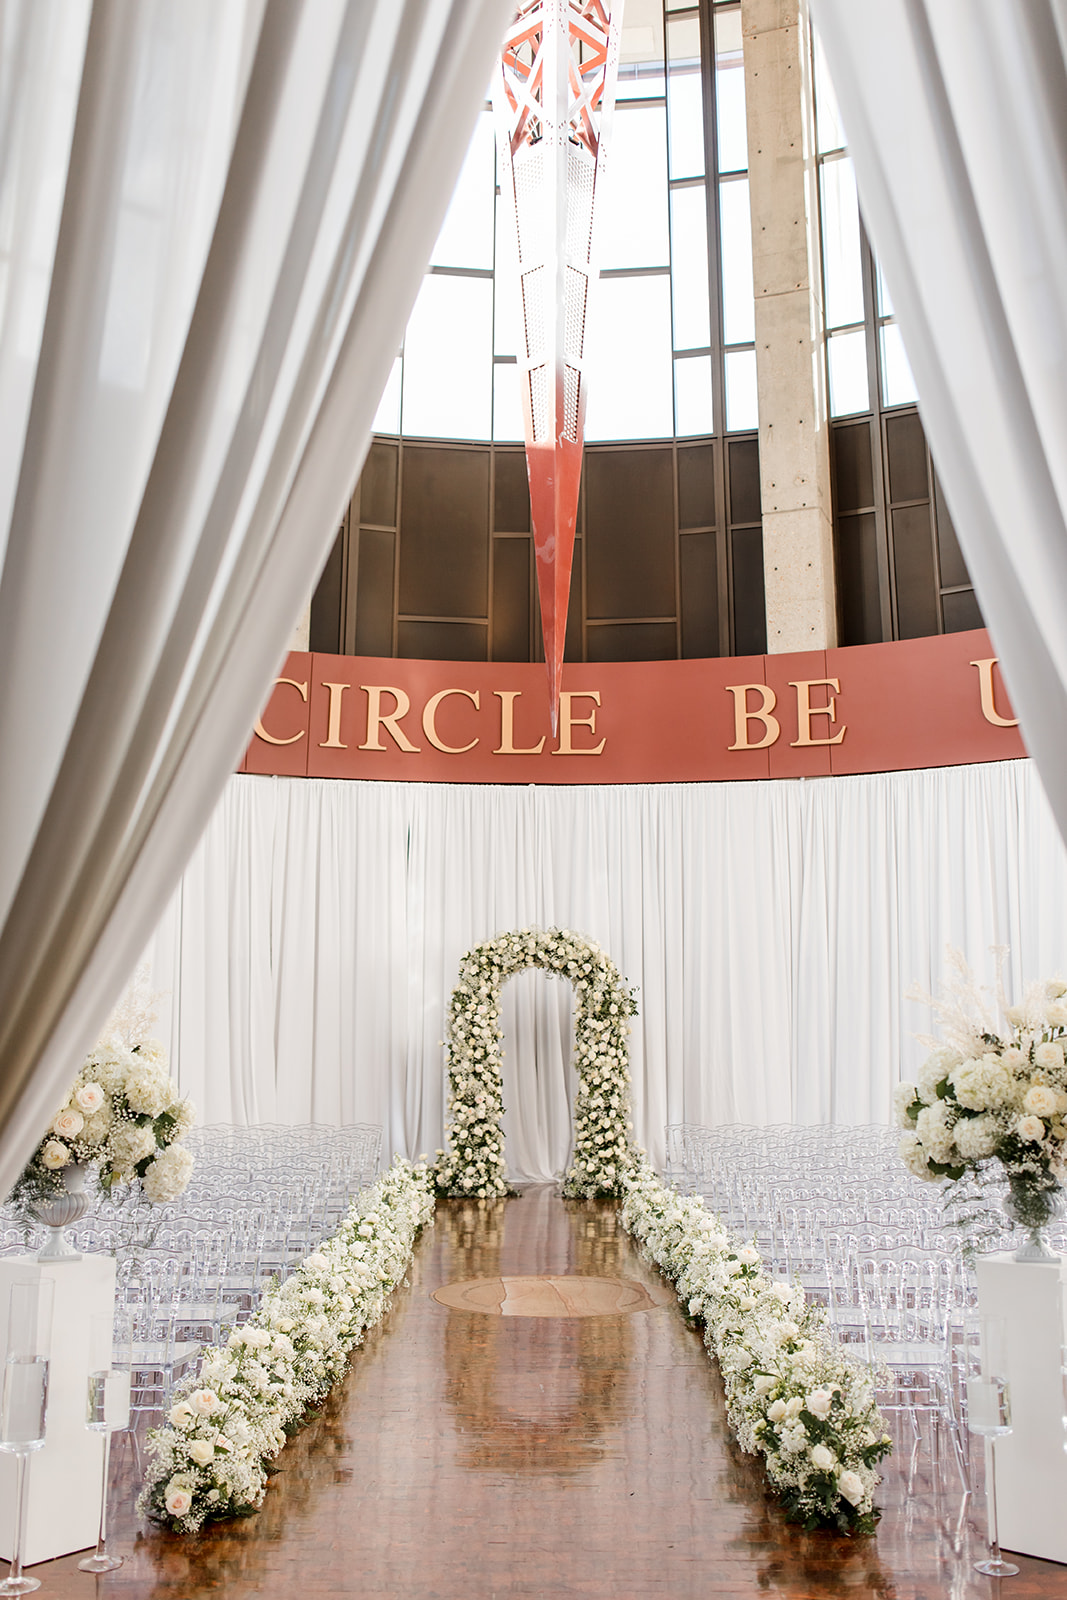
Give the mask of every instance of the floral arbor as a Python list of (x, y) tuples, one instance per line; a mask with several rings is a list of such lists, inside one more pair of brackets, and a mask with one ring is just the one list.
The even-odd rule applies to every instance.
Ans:
[(598, 945), (571, 931), (527, 929), (500, 935), (469, 950), (460, 961), (460, 980), (451, 996), (448, 1015), (447, 1055), (450, 1087), (448, 1132), (450, 1151), (438, 1151), (436, 1185), (441, 1194), (489, 1198), (507, 1195), (502, 1118), (500, 990), (507, 978), (532, 965), (569, 980), (575, 991), (575, 1063), (579, 1080), (575, 1104), (573, 1158), (564, 1180), (564, 1193), (584, 1197), (620, 1195), (635, 1156), (631, 1138), (628, 1056), (629, 1018), (636, 1013), (636, 1000), (613, 963)]

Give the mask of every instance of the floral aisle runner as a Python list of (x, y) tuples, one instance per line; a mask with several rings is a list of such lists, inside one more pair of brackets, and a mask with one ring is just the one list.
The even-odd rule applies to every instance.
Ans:
[(346, 1222), (279, 1287), (266, 1294), (250, 1321), (232, 1333), (226, 1345), (207, 1353), (197, 1374), (177, 1387), (167, 1425), (150, 1435), (150, 1463), (137, 1509), (177, 1532), (194, 1532), (207, 1520), (226, 1519), (257, 1509), (263, 1501), (269, 1465), (310, 1408), (327, 1393), (345, 1369), (349, 1352), (384, 1314), (391, 1292), (406, 1272), (418, 1233), (434, 1214), (433, 1181), (426, 1168), (397, 1160), (390, 1171), (354, 1202)]
[(704, 1320), (706, 1347), (719, 1363), (725, 1389), (729, 1421), (744, 1452), (763, 1455), (770, 1487), (782, 1500), (790, 1518), (809, 1528), (830, 1527), (848, 1533), (873, 1533), (879, 1515), (872, 1498), (880, 1479), (875, 1466), (890, 1450), (890, 1441), (875, 1403), (870, 1371), (849, 1358), (831, 1336), (820, 1309), (807, 1304), (801, 1287), (770, 1280), (754, 1247), (735, 1247), (699, 1197), (681, 1197), (643, 1163), (630, 1179), (621, 1214), (623, 1223), (673, 1283), (690, 1316)]

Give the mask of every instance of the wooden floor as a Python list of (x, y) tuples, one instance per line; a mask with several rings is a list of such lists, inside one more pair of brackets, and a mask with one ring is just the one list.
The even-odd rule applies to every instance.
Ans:
[[(909, 1490), (904, 1452), (888, 1462), (878, 1538), (859, 1541), (792, 1530), (763, 1491), (759, 1465), (738, 1453), (726, 1426), (716, 1369), (675, 1305), (662, 1303), (662, 1280), (640, 1257), (616, 1222), (614, 1205), (563, 1201), (545, 1187), (506, 1203), (444, 1202), (383, 1325), (372, 1333), (320, 1415), (285, 1449), (260, 1514), (183, 1539), (138, 1524), (130, 1509), (133, 1485), (128, 1456), (118, 1458), (111, 1547), (126, 1558), (123, 1569), (97, 1580), (78, 1572), (76, 1555), (33, 1568), (44, 1596), (135, 1596), (153, 1600), (194, 1600), (200, 1596), (384, 1596), (439, 1600), (690, 1598), (880, 1596), (887, 1600), (985, 1600), (997, 1585), (970, 1570), (982, 1538), (965, 1514), (951, 1466), (938, 1493), (924, 1452)], [(431, 1296), (448, 1282), (571, 1274), (636, 1281), (648, 1293), (625, 1298), (645, 1308), (604, 1315), (500, 1315), (501, 1290), (478, 1310), (451, 1309)], [(1021, 1576), (1002, 1582), (1005, 1600), (1067, 1596), (1067, 1568), (1021, 1558)]]

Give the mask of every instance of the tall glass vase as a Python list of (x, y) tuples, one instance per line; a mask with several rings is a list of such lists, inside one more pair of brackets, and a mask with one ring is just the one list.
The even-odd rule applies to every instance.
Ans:
[(1045, 1234), (1048, 1224), (1063, 1211), (1063, 1193), (1056, 1179), (1048, 1172), (1037, 1174), (1008, 1172), (1009, 1191), (1004, 1201), (1004, 1211), (1015, 1225), (1026, 1230), (1028, 1237), (1014, 1253), (1014, 1260), (1021, 1262), (1054, 1262), (1060, 1258), (1049, 1248)]
[(11, 1283), (0, 1405), (0, 1450), (16, 1457), (16, 1497), (12, 1555), (8, 1575), (0, 1584), (0, 1595), (21, 1595), (40, 1588), (40, 1580), (23, 1575), (22, 1566), (29, 1456), (44, 1446), (54, 1287), (53, 1279), (37, 1274)]

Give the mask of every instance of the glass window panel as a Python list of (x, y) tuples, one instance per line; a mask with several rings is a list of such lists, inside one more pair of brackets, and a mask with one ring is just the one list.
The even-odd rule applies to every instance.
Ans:
[(864, 313), (858, 205), (854, 171), (851, 160), (843, 158), (822, 163), (820, 170), (822, 221), (822, 238), (827, 327), (832, 328), (863, 321)]
[(878, 316), (883, 317), (889, 317), (893, 315), (893, 308), (880, 263), (875, 261)]
[(870, 410), (865, 333), (861, 330), (836, 335), (829, 338), (827, 343), (831, 416), (836, 417)]
[(670, 281), (665, 277), (607, 279), (600, 282), (590, 333), (589, 385), (586, 435), (587, 440), (630, 439), (670, 437), (673, 428)]
[(714, 19), (716, 65), (716, 103), (719, 171), (747, 170), (747, 132), (740, 10), (717, 12)]
[(609, 177), (603, 198), (604, 208), (599, 217), (597, 250), (602, 269), (668, 265), (669, 255), (665, 131), (665, 112), (663, 106), (634, 106), (618, 108), (613, 121)]
[(398, 356), (394, 362), (376, 413), (372, 431), (376, 433), (399, 434), (401, 426), (400, 415), (402, 375), (402, 359)]
[(517, 364), (494, 364), (493, 373), (494, 396), (493, 401), (493, 438), (498, 441), (515, 441), (524, 439), (524, 428), (519, 377), (521, 369)]
[(706, 198), (705, 187), (701, 186), (671, 191), (670, 198), (672, 239), (672, 284), (675, 350), (707, 347), (711, 342), (708, 266)]
[(441, 230), (431, 257), (431, 264), (491, 269), (493, 263), (493, 212), (495, 177), (495, 144), (492, 112), (483, 111), (476, 122), (474, 133)]
[(702, 175), (705, 168), (703, 125), (703, 96), (701, 66), (699, 20), (695, 17), (667, 21), (668, 76), (667, 93), (669, 116), (670, 175), (673, 179)]
[(749, 187), (747, 179), (719, 184), (724, 340), (726, 344), (744, 343), (754, 339), (754, 302), (752, 244), (749, 204)]
[(894, 322), (880, 327), (883, 403), (887, 407), (917, 402), (917, 394), (912, 374), (898, 326)]
[(525, 355), (525, 344), (521, 313), (521, 300), (518, 282), (518, 256), (511, 203), (503, 195), (497, 198), (497, 215), (494, 316), (494, 355)]
[(661, 60), (658, 64), (637, 64), (629, 68), (620, 66), (617, 83), (616, 108), (623, 102), (635, 99), (663, 98), (666, 92), (664, 72)]
[(404, 336), (403, 417), (405, 435), (486, 440), (490, 437), (492, 377), (492, 282), (487, 279), (426, 275)]
[(725, 372), (727, 431), (732, 432), (756, 428), (758, 424), (757, 383), (755, 350), (728, 352), (725, 356)]
[(814, 63), (817, 149), (820, 154), (844, 148), (846, 140), (838, 106), (819, 37), (815, 32), (814, 37)]
[(713, 430), (712, 369), (710, 356), (676, 358), (674, 365), (675, 375), (675, 401), (676, 413), (675, 432), (678, 437), (712, 434)]

